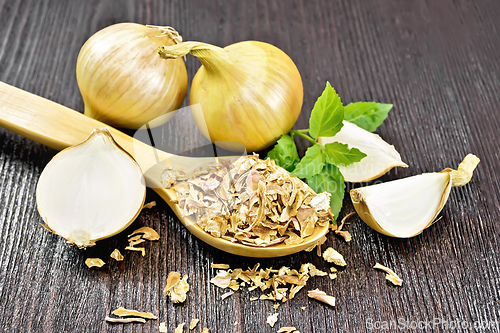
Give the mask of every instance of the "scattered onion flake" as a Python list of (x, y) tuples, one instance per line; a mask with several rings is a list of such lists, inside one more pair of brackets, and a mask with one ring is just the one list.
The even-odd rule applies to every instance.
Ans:
[(227, 264), (217, 264), (211, 263), (211, 268), (218, 269), (228, 269), (231, 267)]
[(187, 296), (186, 294), (190, 288), (187, 282), (188, 276), (184, 275), (182, 279), (180, 273), (176, 272), (170, 272), (167, 278), (167, 284), (164, 291), (171, 300), (175, 303), (181, 303), (185, 301)]
[(181, 333), (183, 330), (185, 323), (180, 323), (182, 324), (178, 325), (174, 332), (175, 333)]
[(134, 318), (136, 317), (128, 318), (113, 318), (106, 316), (105, 319), (105, 321), (113, 323), (131, 323), (133, 322), (146, 323), (146, 320), (142, 318)]
[(231, 291), (227, 292), (221, 296), (222, 300), (223, 300), (228, 297), (234, 294), (234, 291)]
[(221, 288), (227, 288), (231, 283), (231, 274), (228, 272), (224, 270), (219, 270), (216, 276), (210, 280), (211, 283)]
[(147, 319), (157, 319), (157, 317), (153, 314), (149, 312), (140, 312), (135, 310), (131, 310), (120, 307), (111, 313), (119, 317), (126, 317), (130, 316), (139, 317)]
[(128, 246), (124, 248), (126, 249), (124, 250), (127, 250), (141, 252), (142, 256), (145, 256), (145, 248), (143, 247), (136, 247), (132, 246)]
[(352, 239), (352, 238), (351, 234), (347, 231), (341, 231), (335, 230), (335, 234), (336, 234), (342, 237), (346, 242), (350, 242)]
[(189, 329), (192, 330), (196, 327), (199, 321), (199, 319), (192, 319), (189, 326)]
[(352, 239), (352, 237), (349, 231), (343, 231), (342, 229), (347, 219), (351, 217), (357, 213), (355, 212), (351, 212), (344, 217), (341, 222), (337, 229), (334, 229), (335, 234), (339, 235), (339, 236), (343, 237), (346, 242), (350, 242)]
[(204, 329), (203, 327), (202, 333), (209, 333), (209, 329), (205, 327)]
[(159, 326), (159, 332), (161, 333), (165, 333), (167, 332), (167, 328), (165, 324), (165, 322), (161, 322)]
[(130, 238), (139, 234), (142, 234), (141, 238), (152, 241), (155, 241), (160, 239), (159, 234), (153, 229), (149, 227), (141, 227), (133, 232), (129, 235), (128, 236), (130, 242)]
[(279, 333), (299, 333), (297, 329), (295, 328), (297, 327), (282, 327), (276, 332)]
[(324, 291), (320, 291), (319, 289), (314, 289), (316, 290), (312, 290), (308, 291), (308, 295), (309, 297), (317, 300), (323, 302), (332, 306), (335, 306), (335, 297), (327, 295)]
[(342, 255), (331, 247), (328, 247), (323, 254), (323, 257), (325, 261), (332, 263), (339, 266), (345, 266), (347, 265)]
[(99, 267), (99, 268), (105, 265), (105, 262), (99, 258), (88, 258), (85, 260), (85, 264), (90, 268), (95, 267)]
[(156, 206), (156, 201), (151, 201), (153, 202), (150, 202), (146, 204), (143, 205), (142, 209), (150, 209)]
[(271, 327), (275, 327), (274, 326), (278, 319), (278, 313), (273, 313), (275, 314), (269, 314), (266, 321), (268, 325), (269, 324)]
[(317, 254), (318, 257), (321, 257), (321, 252), (322, 254), (321, 247), (324, 243), (325, 243), (327, 239), (326, 236), (322, 236), (318, 241), (316, 244)]
[(123, 261), (124, 259), (123, 255), (121, 253), (118, 249), (115, 249), (110, 255), (110, 257), (116, 260), (117, 261)]
[(135, 247), (137, 245), (142, 243), (146, 241), (147, 240), (145, 240), (141, 238), (138, 239), (130, 240), (129, 241), (129, 246), (131, 247)]
[(284, 266), (279, 269), (266, 268), (266, 269), (259, 268), (261, 264), (256, 264), (252, 269), (242, 270), (241, 268), (225, 270), (219, 270), (216, 276), (209, 281), (222, 289), (229, 288), (235, 291), (246, 286), (249, 291), (259, 289), (264, 293), (257, 297), (251, 297), (249, 301), (264, 300), (279, 301), (283, 302), (293, 299), (298, 292), (305, 286), (309, 278), (315, 276), (327, 276), (329, 273), (319, 270), (312, 263), (307, 263), (302, 265), (299, 270), (289, 268)]
[(386, 275), (386, 279), (390, 281), (392, 283), (397, 286), (401, 286), (403, 282), (403, 280), (396, 275), (395, 272), (390, 269), (389, 268), (378, 263), (377, 262), (373, 268), (382, 270), (383, 271), (387, 273)]

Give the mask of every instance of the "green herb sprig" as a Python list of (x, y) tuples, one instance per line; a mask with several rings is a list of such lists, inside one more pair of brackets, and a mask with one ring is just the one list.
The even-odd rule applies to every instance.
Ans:
[[(305, 180), (312, 189), (318, 193), (326, 191), (331, 194), (330, 204), (332, 213), (336, 219), (341, 209), (345, 191), (344, 177), (337, 166), (346, 166), (361, 161), (366, 155), (355, 147), (349, 148), (347, 144), (335, 142), (324, 145), (317, 143), (318, 137), (333, 137), (342, 129), (344, 120), (352, 122), (364, 129), (371, 132), (375, 131), (382, 123), (387, 116), (393, 105), (373, 102), (363, 102), (351, 103), (344, 107), (340, 98), (328, 81), (326, 87), (314, 106), (309, 121), (309, 129), (293, 130), (279, 139), (272, 150), (266, 155), (277, 164), (289, 171), (292, 175)], [(304, 156), (300, 159), (294, 139), (295, 136), (303, 138), (313, 144), (306, 151)]]

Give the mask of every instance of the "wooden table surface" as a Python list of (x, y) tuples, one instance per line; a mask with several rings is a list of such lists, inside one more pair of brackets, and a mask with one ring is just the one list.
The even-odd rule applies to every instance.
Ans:
[[(146, 244), (146, 257), (126, 250), (124, 262), (109, 262), (102, 270), (88, 269), (83, 262), (88, 257), (107, 257), (112, 249), (126, 246), (126, 231), (85, 251), (67, 245), (63, 239), (42, 229), (36, 208), (35, 187), (41, 172), (56, 151), (0, 128), (0, 326), (3, 332), (158, 332), (158, 324), (165, 321), (170, 333), (180, 323), (200, 318), (196, 332), (207, 326), (211, 332), (276, 332), (280, 326), (295, 326), (302, 332), (395, 332), (400, 331), (433, 332), (500, 332), (500, 203), (499, 198), (500, 60), (500, 2), (492, 0), (391, 1), (387, 0), (323, 1), (116, 1), (0, 0), (0, 80), (82, 112), (83, 104), (75, 78), (76, 59), (83, 43), (95, 32), (111, 24), (128, 21), (175, 27), (186, 40), (198, 40), (222, 46), (245, 40), (264, 40), (284, 50), (296, 62), (304, 82), (304, 106), (295, 128), (306, 128), (311, 108), (328, 80), (346, 103), (370, 100), (395, 104), (392, 112), (377, 133), (397, 148), (409, 168), (392, 170), (380, 180), (385, 181), (456, 166), (469, 151), (482, 159), (470, 184), (453, 190), (438, 222), (419, 236), (409, 239), (392, 239), (376, 233), (356, 217), (348, 227), (354, 238), (350, 244), (330, 233), (326, 244), (342, 252), (348, 264), (333, 281), (326, 277), (312, 277), (304, 290), (276, 310), (280, 315), (274, 329), (266, 323), (267, 314), (275, 312), (272, 301), (248, 301), (260, 292), (243, 290), (222, 301), (224, 291), (208, 282), (216, 273), (209, 263), (226, 263), (243, 269), (260, 261), (261, 267), (298, 267), (309, 261), (325, 271), (331, 266), (313, 253), (304, 252), (286, 257), (263, 260), (239, 257), (216, 250), (190, 235), (167, 206), (151, 189), (147, 193), (147, 201), (157, 200), (157, 207), (143, 211), (128, 231), (144, 225), (158, 230), (162, 240)], [(201, 139), (192, 120), (187, 116), (170, 121), (162, 130), (164, 149), (174, 152), (192, 151)], [(168, 272), (175, 270), (188, 275), (191, 288), (186, 303), (175, 306), (163, 293)], [(158, 320), (143, 324), (108, 324), (103, 319), (119, 306), (156, 313)], [(394, 269), (404, 281), (402, 288), (386, 283), (384, 274), (371, 268), (377, 261)], [(318, 288), (338, 298), (334, 308), (307, 298), (307, 290)], [(200, 64), (194, 57), (188, 57), (186, 65), (191, 80)], [(346, 199), (341, 217), (354, 209)], [(382, 329), (392, 321), (398, 328)], [(308, 145), (299, 141), (301, 154)]]

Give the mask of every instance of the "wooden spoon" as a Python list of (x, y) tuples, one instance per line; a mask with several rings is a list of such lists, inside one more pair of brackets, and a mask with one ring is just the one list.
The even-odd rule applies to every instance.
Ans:
[(301, 244), (293, 245), (280, 244), (267, 247), (252, 247), (235, 243), (212, 236), (201, 229), (191, 216), (183, 216), (182, 209), (174, 202), (176, 197), (175, 190), (163, 188), (160, 179), (162, 172), (169, 166), (185, 171), (192, 170), (207, 162), (214, 162), (214, 158), (201, 158), (183, 157), (167, 153), (152, 147), (121, 132), (103, 123), (85, 116), (78, 112), (56, 103), (7, 84), (0, 82), (0, 126), (30, 139), (58, 150), (77, 144), (85, 140), (94, 128), (108, 127), (115, 140), (135, 158), (145, 173), (147, 184), (165, 200), (186, 228), (200, 240), (223, 251), (243, 256), (254, 257), (276, 257), (283, 256), (298, 252), (317, 244), (328, 231), (328, 225), (316, 228), (313, 234), (305, 239)]

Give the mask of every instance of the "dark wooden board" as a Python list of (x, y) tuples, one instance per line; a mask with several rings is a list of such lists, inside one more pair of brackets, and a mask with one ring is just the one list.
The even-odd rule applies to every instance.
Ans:
[[(404, 241), (379, 235), (356, 217), (349, 227), (354, 239), (349, 245), (330, 233), (327, 243), (343, 253), (349, 265), (334, 279), (314, 277), (305, 289), (320, 288), (338, 299), (334, 308), (307, 298), (306, 290), (278, 308), (279, 320), (273, 329), (265, 323), (268, 314), (274, 312), (271, 302), (248, 302), (257, 292), (240, 291), (223, 301), (219, 298), (224, 292), (208, 282), (215, 274), (209, 263), (223, 263), (245, 268), (259, 262), (263, 267), (298, 266), (308, 261), (325, 270), (330, 266), (313, 253), (302, 253), (282, 258), (263, 260), (237, 257), (216, 250), (192, 237), (155, 193), (148, 189), (147, 201), (156, 200), (159, 205), (142, 213), (130, 229), (144, 225), (157, 229), (162, 240), (146, 244), (146, 256), (125, 251), (125, 262), (109, 262), (102, 270), (86, 269), (85, 258), (93, 256), (107, 257), (115, 247), (123, 249), (126, 243), (126, 232), (85, 251), (67, 246), (63, 240), (40, 227), (35, 198), (35, 186), (42, 169), (56, 152), (0, 128), (0, 329), (4, 332), (158, 332), (158, 322), (165, 321), (171, 333), (178, 324), (199, 318), (198, 333), (205, 326), (212, 332), (275, 332), (280, 326), (295, 326), (302, 332), (355, 332), (378, 331), (369, 325), (397, 324), (418, 332), (500, 332), (500, 210), (498, 173), (500, 169), (500, 60), (500, 2), (492, 0), (392, 1), (379, 0), (353, 1), (114, 1), (0, 0), (0, 80), (82, 112), (84, 107), (75, 78), (76, 61), (80, 47), (95, 32), (111, 24), (127, 21), (175, 27), (186, 40), (198, 40), (222, 46), (248, 39), (265, 41), (280, 47), (296, 62), (304, 81), (304, 108), (295, 128), (306, 128), (311, 108), (328, 80), (346, 103), (363, 100), (393, 103), (395, 107), (377, 133), (396, 147), (410, 167), (391, 171), (380, 179), (384, 181), (456, 166), (469, 151), (482, 158), (471, 184), (453, 190), (438, 222), (419, 236)], [(163, 128), (164, 149), (178, 153), (191, 149), (202, 140), (191, 118), (175, 119)], [(169, 270), (188, 274), (191, 287), (186, 304), (175, 305), (162, 293)], [(154, 312), (160, 319), (143, 324), (110, 325), (103, 318), (119, 306)], [(401, 288), (387, 284), (382, 273), (371, 268), (377, 261), (394, 269), (405, 281)], [(192, 78), (200, 64), (192, 57), (187, 58), (188, 77)], [(352, 205), (346, 199), (342, 215), (352, 211)], [(299, 142), (301, 153), (308, 145)], [(483, 329), (473, 329), (473, 325), (483, 325)]]

